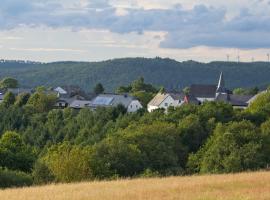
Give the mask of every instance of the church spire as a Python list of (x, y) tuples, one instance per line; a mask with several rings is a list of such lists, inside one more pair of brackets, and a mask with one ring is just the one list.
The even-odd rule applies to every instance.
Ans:
[(225, 87), (225, 83), (224, 79), (223, 72), (221, 72), (217, 88), (216, 93), (219, 94), (227, 94), (227, 91)]

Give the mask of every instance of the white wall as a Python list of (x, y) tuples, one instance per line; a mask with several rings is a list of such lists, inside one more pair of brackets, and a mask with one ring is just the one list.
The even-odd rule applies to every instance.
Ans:
[(196, 98), (202, 103), (208, 101), (215, 101), (215, 98)]
[(148, 105), (148, 112), (152, 112), (157, 109), (162, 109), (162, 108), (166, 110), (167, 111), (169, 107), (176, 107), (180, 106), (184, 103), (183, 101), (179, 103), (179, 101), (175, 100), (170, 96), (169, 96), (158, 106), (156, 106)]
[(129, 113), (138, 111), (139, 109), (143, 108), (143, 107), (139, 101), (137, 100), (133, 100), (128, 107), (127, 110)]

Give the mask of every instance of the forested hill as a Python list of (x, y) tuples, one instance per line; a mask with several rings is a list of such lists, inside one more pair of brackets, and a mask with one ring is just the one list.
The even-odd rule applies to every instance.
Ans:
[(225, 80), (228, 88), (243, 87), (252, 87), (257, 86), (262, 87), (270, 84), (270, 64), (265, 62), (244, 63), (224, 62), (201, 63), (192, 61), (182, 62), (178, 62), (174, 60), (157, 58), (153, 59), (141, 58), (125, 58), (105, 61), (101, 62), (68, 62), (42, 63), (11, 61), (1, 61), (0, 66), (0, 78), (10, 76), (15, 78), (25, 87), (32, 87), (40, 85), (52, 86), (65, 85), (78, 85), (89, 91), (93, 88), (95, 84), (99, 82), (103, 84), (107, 92), (112, 91), (117, 87), (121, 85), (126, 85), (141, 76), (143, 76), (147, 82), (151, 83), (157, 86), (164, 86), (169, 89), (182, 88), (194, 83), (207, 84), (213, 84), (217, 82), (220, 71), (223, 71), (225, 75)]

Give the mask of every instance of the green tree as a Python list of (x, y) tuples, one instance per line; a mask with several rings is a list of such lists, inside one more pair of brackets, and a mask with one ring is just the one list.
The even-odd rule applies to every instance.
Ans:
[(0, 142), (0, 167), (5, 167), (12, 170), (19, 170), (27, 172), (31, 171), (35, 158), (35, 153), (34, 155), (33, 150), (26, 146), (23, 142), (21, 137), (15, 132), (8, 131), (1, 137)]
[(15, 95), (11, 92), (7, 92), (4, 96), (2, 104), (6, 107), (9, 107), (15, 103)]
[(18, 81), (15, 79), (10, 77), (6, 77), (8, 78), (3, 78), (5, 79), (1, 80), (0, 84), (0, 88), (6, 88), (4, 89), (9, 88), (17, 88), (18, 86)]
[(180, 121), (179, 126), (179, 131), (181, 135), (181, 139), (183, 144), (188, 147), (188, 151), (191, 152), (196, 152), (202, 145), (205, 141), (208, 135), (201, 123), (199, 118), (197, 115), (191, 114)]
[(100, 83), (99, 83), (95, 86), (94, 90), (94, 93), (97, 95), (104, 93), (105, 90), (102, 84)]
[(268, 91), (266, 92), (261, 94), (257, 97), (255, 101), (251, 103), (251, 104), (247, 110), (248, 111), (252, 113), (263, 113), (267, 115), (268, 116), (269, 116), (270, 108), (270, 91)]
[(31, 95), (28, 93), (23, 93), (19, 95), (16, 97), (16, 100), (15, 105), (16, 105), (20, 107), (21, 107), (27, 104), (28, 101)]
[(89, 159), (91, 154), (91, 150), (85, 146), (85, 148), (77, 146), (73, 146), (68, 143), (62, 143), (64, 144), (55, 145), (50, 148), (46, 154), (42, 159), (42, 160), (46, 165), (56, 179), (56, 181), (65, 182), (88, 180), (92, 178), (92, 172), (89, 166)]
[(56, 102), (57, 98), (57, 96), (53, 94), (48, 94), (48, 95), (43, 92), (35, 92), (29, 99), (27, 103), (29, 105), (33, 106), (34, 109), (38, 112), (47, 112), (53, 108)]
[(262, 140), (262, 136), (257, 128), (250, 122), (246, 121), (240, 122), (232, 122), (227, 125), (223, 125), (219, 124), (216, 129), (213, 136), (209, 139), (206, 145), (197, 153), (190, 156), (188, 165), (191, 170), (192, 171), (204, 173), (220, 173), (239, 172), (247, 170), (254, 170), (262, 168), (265, 166), (264, 154), (263, 149)]

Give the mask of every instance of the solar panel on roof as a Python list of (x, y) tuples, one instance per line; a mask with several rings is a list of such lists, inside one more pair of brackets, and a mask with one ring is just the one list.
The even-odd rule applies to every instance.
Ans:
[(98, 105), (110, 105), (113, 100), (113, 97), (98, 97), (94, 100), (93, 104)]

